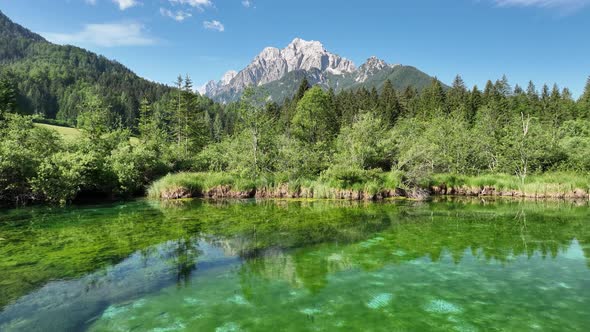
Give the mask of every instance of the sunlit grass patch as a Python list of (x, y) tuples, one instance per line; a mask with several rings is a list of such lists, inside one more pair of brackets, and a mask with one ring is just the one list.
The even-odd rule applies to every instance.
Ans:
[(493, 188), (498, 191), (518, 191), (528, 194), (564, 194), (578, 190), (583, 190), (590, 193), (590, 174), (586, 174), (562, 172), (550, 172), (552, 173), (537, 174), (528, 176), (523, 179), (515, 175), (503, 174), (485, 174), (474, 176), (450, 174), (435, 174), (430, 177), (429, 186), (440, 186), (444, 185), (449, 188), (459, 188), (463, 187), (472, 188), (479, 188), (488, 187)]

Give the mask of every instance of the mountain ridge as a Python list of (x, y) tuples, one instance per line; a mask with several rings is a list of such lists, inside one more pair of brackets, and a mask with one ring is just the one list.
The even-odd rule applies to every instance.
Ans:
[[(420, 71), (414, 67), (397, 64), (390, 64), (374, 56), (369, 57), (365, 63), (358, 67), (352, 61), (326, 50), (321, 42), (312, 40), (307, 41), (300, 38), (296, 38), (282, 50), (275, 47), (266, 47), (243, 69), (238, 72), (229, 70), (220, 81), (210, 81), (198, 89), (199, 93), (219, 102), (225, 103), (235, 101), (247, 87), (254, 87), (266, 93), (270, 99), (279, 102), (290, 97), (294, 93), (293, 82), (294, 77), (301, 79), (306, 78), (312, 84), (321, 86), (326, 89), (332, 88), (337, 91), (364, 87), (381, 86), (387, 79), (399, 81), (392, 81), (394, 87), (401, 89), (411, 86), (420, 90), (430, 83), (432, 77)], [(413, 79), (408, 80), (402, 75), (391, 75), (396, 68), (406, 68), (402, 71)], [(227, 81), (228, 73), (232, 73), (231, 79)], [(279, 91), (278, 86), (284, 86), (283, 91)], [(375, 81), (376, 78), (385, 78), (380, 81)]]

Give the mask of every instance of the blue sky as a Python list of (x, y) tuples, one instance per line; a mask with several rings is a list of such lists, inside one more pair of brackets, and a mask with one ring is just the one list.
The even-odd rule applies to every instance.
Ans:
[(538, 87), (545, 83), (569, 87), (577, 97), (582, 91), (590, 70), (590, 0), (366, 0), (362, 1), (310, 0), (287, 1), (275, 0), (0, 0), (0, 9), (13, 20), (53, 41), (80, 46), (121, 62), (142, 76), (155, 81), (171, 83), (179, 73), (191, 75), (198, 85), (210, 79), (219, 79), (226, 70), (243, 68), (266, 46), (284, 47), (295, 37), (321, 41), (328, 50), (350, 59), (360, 66), (372, 54), (391, 63), (411, 64), (449, 84), (456, 74), (461, 74), (468, 85), (484, 86), (486, 79), (496, 79), (506, 74), (512, 84), (526, 85), (529, 79), (535, 81)]

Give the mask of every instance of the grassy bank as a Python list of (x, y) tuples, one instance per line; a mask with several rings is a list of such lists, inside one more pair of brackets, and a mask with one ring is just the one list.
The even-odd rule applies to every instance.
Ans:
[(523, 183), (519, 177), (503, 174), (469, 176), (446, 174), (435, 174), (416, 187), (405, 185), (403, 174), (396, 172), (368, 172), (356, 173), (352, 171), (345, 174), (327, 174), (312, 180), (283, 181), (277, 178), (261, 178), (254, 181), (229, 173), (194, 173), (186, 172), (167, 175), (152, 184), (148, 190), (148, 197), (170, 199), (196, 197), (221, 198), (246, 198), (250, 197), (273, 198), (305, 198), (330, 199), (375, 200), (396, 197), (425, 198), (427, 193), (439, 195), (490, 196), (504, 196), (550, 198), (587, 198), (590, 191), (590, 177), (584, 174), (560, 173), (549, 173), (527, 177)]
[(475, 176), (471, 176), (448, 174), (437, 174), (432, 176), (423, 186), (427, 186), (436, 194), (482, 195), (505, 196), (534, 197), (570, 197), (574, 198), (587, 196), (590, 191), (590, 174), (558, 172), (553, 172), (536, 175), (532, 175), (525, 178), (524, 182), (518, 177), (512, 175), (502, 174), (491, 174)]
[(226, 173), (197, 173), (181, 172), (183, 173), (170, 174), (153, 183), (148, 190), (148, 196), (152, 198), (221, 197), (236, 198), (255, 197), (342, 199), (377, 199), (405, 195), (401, 188), (402, 186), (400, 174), (396, 173), (378, 173), (346, 174), (346, 176), (332, 177), (321, 177), (312, 180), (306, 179), (291, 181), (284, 181), (278, 178), (270, 177), (261, 178), (256, 181), (245, 179), (237, 175)]
[(232, 174), (220, 173), (203, 173), (181, 172), (182, 173), (169, 174), (151, 184), (148, 190), (148, 197), (153, 198), (170, 198), (199, 197), (203, 196), (208, 192), (216, 188), (225, 187), (235, 191), (251, 191), (256, 189), (256, 184), (252, 181), (246, 180)]

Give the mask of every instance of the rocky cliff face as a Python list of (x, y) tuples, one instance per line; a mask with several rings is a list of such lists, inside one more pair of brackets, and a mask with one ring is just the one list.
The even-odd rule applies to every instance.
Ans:
[(226, 72), (219, 81), (215, 81), (211, 80), (203, 86), (197, 89), (200, 94), (203, 95), (212, 96), (216, 95), (221, 91), (224, 86), (228, 85), (231, 81), (231, 80), (239, 73), (233, 70), (229, 70), (231, 71)]
[(268, 47), (258, 54), (246, 68), (237, 73), (233, 72), (229, 72), (219, 81), (210, 81), (198, 91), (212, 98), (221, 94), (230, 92), (239, 93), (249, 86), (258, 86), (281, 79), (289, 72), (301, 70), (309, 71), (316, 69), (322, 72), (338, 75), (355, 72), (356, 68), (353, 62), (327, 51), (321, 43), (317, 41), (306, 41), (296, 37), (288, 46), (281, 50), (274, 47)]
[(211, 81), (199, 89), (200, 93), (220, 102), (228, 102), (236, 100), (247, 87), (259, 87), (264, 85), (264, 91), (271, 99), (279, 102), (285, 98), (290, 98), (295, 91), (300, 81), (305, 77), (310, 82), (326, 88), (332, 88), (337, 91), (348, 89), (379, 87), (387, 80), (391, 80), (396, 88), (404, 88), (408, 86), (413, 86), (419, 89), (428, 84), (432, 78), (413, 67), (389, 64), (384, 61), (373, 56), (357, 69), (353, 62), (330, 52), (318, 41), (306, 41), (296, 37), (288, 46), (283, 49), (268, 47), (255, 57), (249, 65), (239, 72), (231, 71), (225, 74), (221, 81)]
[(374, 56), (372, 56), (360, 67), (356, 73), (355, 81), (360, 83), (365, 82), (371, 77), (383, 70), (389, 68), (393, 68), (394, 66), (388, 64), (384, 61)]

